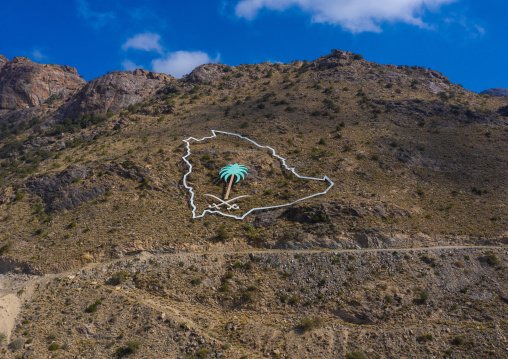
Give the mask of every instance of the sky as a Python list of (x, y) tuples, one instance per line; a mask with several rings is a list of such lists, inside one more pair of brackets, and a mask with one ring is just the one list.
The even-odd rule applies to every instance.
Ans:
[(453, 82), (463, 85), (466, 89), (477, 92), (496, 87), (508, 88), (508, 20), (508, 2), (504, 0), (212, 0), (179, 1), (147, 0), (142, 1), (126, 0), (26, 0), (22, 1), (3, 1), (0, 7), (0, 53), (11, 59), (16, 56), (25, 56), (36, 62), (74, 66), (87, 81), (105, 74), (110, 71), (142, 68), (181, 77), (202, 63), (219, 62), (234, 66), (247, 63), (274, 62), (288, 63), (294, 60), (313, 60), (336, 49), (362, 54), (366, 60), (384, 64), (424, 66), (441, 72)]

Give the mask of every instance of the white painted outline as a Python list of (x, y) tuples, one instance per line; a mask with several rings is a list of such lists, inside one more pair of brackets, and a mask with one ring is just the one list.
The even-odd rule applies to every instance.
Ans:
[[(183, 176), (183, 185), (188, 189), (191, 194), (190, 203), (192, 207), (192, 218), (201, 218), (207, 213), (217, 213), (227, 217), (238, 219), (244, 219), (249, 214), (254, 211), (261, 210), (271, 209), (289, 206), (301, 201), (314, 197), (325, 194), (334, 186), (334, 182), (329, 179), (326, 175), (322, 178), (317, 178), (301, 176), (296, 173), (294, 168), (288, 167), (285, 159), (277, 155), (274, 149), (268, 146), (263, 146), (246, 137), (237, 134), (215, 130), (211, 130), (213, 135), (199, 139), (192, 137), (182, 141), (186, 143), (187, 150), (187, 154), (181, 158), (189, 165), (189, 171)], [(194, 196), (195, 194), (192, 187), (187, 185), (186, 181), (187, 177), (192, 171), (192, 165), (186, 158), (191, 154), (189, 141), (193, 140), (199, 142), (208, 139), (215, 138), (217, 133), (232, 135), (248, 141), (252, 143), (258, 147), (271, 150), (274, 157), (279, 158), (286, 169), (290, 171), (299, 178), (311, 180), (324, 181), (328, 181), (331, 185), (323, 192), (317, 193), (297, 200), (291, 203), (274, 206), (253, 208), (240, 217), (218, 211), (214, 211), (206, 209), (199, 216), (195, 213), (197, 209), (194, 203)]]

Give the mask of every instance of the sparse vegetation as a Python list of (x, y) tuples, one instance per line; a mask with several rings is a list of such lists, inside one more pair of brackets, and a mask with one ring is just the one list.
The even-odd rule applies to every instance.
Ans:
[(323, 319), (320, 317), (316, 317), (312, 318), (308, 317), (303, 317), (300, 321), (299, 329), (304, 332), (306, 332), (311, 331), (320, 327), (324, 324)]

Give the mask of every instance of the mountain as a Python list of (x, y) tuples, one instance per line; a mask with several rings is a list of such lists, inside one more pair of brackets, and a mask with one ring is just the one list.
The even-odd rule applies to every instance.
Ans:
[(479, 93), (482, 94), (488, 94), (496, 96), (503, 97), (508, 96), (508, 89), (500, 88), (492, 88), (483, 91)]
[[(508, 151), (508, 97), (485, 96), (466, 90), (437, 71), (421, 67), (379, 65), (351, 52), (335, 50), (313, 61), (243, 65), (205, 64), (181, 79), (144, 70), (112, 72), (86, 83), (72, 67), (34, 63), (25, 58), (0, 59), (0, 302), (0, 332), (7, 335), (0, 347), (4, 357), (63, 357), (210, 358), (283, 357), (287, 358), (487, 357), (502, 357), (507, 350), (504, 306), (508, 301), (506, 270), (508, 235)], [(246, 203), (258, 208), (296, 202), (292, 206), (253, 211), (243, 221), (212, 213), (193, 219), (190, 186), (196, 189), (195, 205), (200, 209), (213, 205), (208, 194), (221, 197), (227, 185), (218, 174), (229, 162), (247, 166), (248, 176), (232, 186), (231, 198), (250, 197), (236, 202), (242, 212)], [(307, 178), (329, 178), (334, 184), (326, 194), (300, 200), (323, 191), (328, 185), (295, 176), (288, 168)], [(221, 136), (211, 141), (212, 130), (238, 134), (255, 142)], [(270, 149), (286, 160), (287, 169)]]

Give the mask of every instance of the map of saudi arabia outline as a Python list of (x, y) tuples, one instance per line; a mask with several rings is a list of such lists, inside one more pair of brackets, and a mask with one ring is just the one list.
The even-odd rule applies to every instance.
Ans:
[[(213, 136), (209, 136), (198, 139), (193, 137), (183, 140), (186, 144), (187, 154), (181, 158), (189, 167), (189, 171), (183, 176), (183, 183), (186, 189), (188, 189), (191, 195), (190, 202), (192, 209), (192, 218), (201, 218), (207, 213), (216, 213), (225, 216), (241, 220), (254, 211), (274, 209), (289, 206), (301, 201), (325, 194), (334, 186), (334, 182), (326, 175), (322, 178), (318, 178), (302, 176), (297, 173), (294, 168), (290, 168), (286, 163), (286, 159), (276, 154), (276, 151), (272, 148), (268, 146), (263, 146), (248, 138), (234, 133), (215, 130), (211, 130)], [(303, 179), (326, 182), (329, 182), (330, 184), (325, 191), (317, 193), (301, 198), (289, 203), (279, 205), (264, 207), (256, 207), (249, 210), (241, 216), (237, 216), (233, 214), (227, 213), (217, 210), (206, 209), (200, 214), (196, 214), (197, 209), (194, 203), (194, 199), (195, 195), (193, 187), (189, 186), (187, 183), (187, 178), (192, 172), (192, 164), (187, 159), (191, 154), (190, 145), (190, 141), (194, 141), (199, 142), (216, 137), (217, 133), (222, 134), (235, 136), (248, 141), (258, 147), (263, 149), (267, 149), (271, 151), (273, 156), (281, 160), (281, 162), (285, 169), (291, 172), (299, 178)]]

